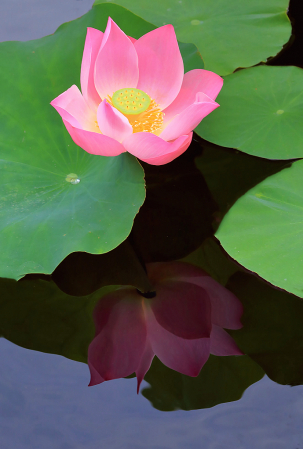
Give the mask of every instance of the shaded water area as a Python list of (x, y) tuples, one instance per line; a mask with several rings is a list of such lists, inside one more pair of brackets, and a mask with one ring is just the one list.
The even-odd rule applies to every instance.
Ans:
[[(288, 161), (271, 162), (209, 144), (196, 137), (187, 153), (169, 165), (161, 167), (146, 166), (147, 199), (136, 220), (130, 237), (110, 254), (101, 257), (76, 254), (69, 257), (49, 276), (30, 275), (20, 282), (0, 280), (0, 380), (0, 447), (4, 449), (96, 449), (101, 447), (162, 449), (178, 448), (303, 449), (303, 303), (301, 299), (272, 287), (236, 264), (225, 254), (212, 236), (213, 229), (237, 198), (262, 179), (287, 167)], [(243, 329), (231, 332), (238, 345), (248, 355), (237, 357), (210, 357), (197, 378), (190, 378), (167, 368), (156, 359), (141, 385), (140, 394), (136, 394), (137, 383), (135, 378), (113, 380), (88, 388), (90, 377), (86, 361), (87, 347), (93, 335), (92, 323), (88, 312), (97, 301), (90, 296), (102, 285), (123, 284), (133, 278), (141, 278), (136, 260), (147, 262), (167, 261), (184, 259), (205, 269), (239, 298), (244, 306)], [(79, 17), (91, 8), (93, 0), (2, 0), (0, 7), (0, 40), (29, 40), (53, 33), (60, 24)], [(292, 48), (297, 46), (297, 41), (272, 64), (302, 64)], [(166, 187), (164, 195), (161, 187), (164, 183)]]

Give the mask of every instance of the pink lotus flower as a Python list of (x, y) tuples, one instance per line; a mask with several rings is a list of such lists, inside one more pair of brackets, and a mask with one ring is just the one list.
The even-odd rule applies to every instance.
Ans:
[(138, 389), (155, 355), (169, 368), (190, 376), (197, 376), (211, 353), (219, 356), (242, 355), (235, 342), (223, 328), (238, 329), (242, 327), (240, 320), (243, 311), (240, 301), (229, 291), (219, 284), (202, 270), (189, 264), (178, 262), (170, 263), (155, 263), (147, 265), (148, 274), (156, 289), (156, 296), (150, 299), (143, 297), (132, 287), (124, 287), (104, 296), (97, 305), (94, 311), (96, 334), (88, 349), (88, 363), (91, 375), (90, 385), (95, 385), (108, 380), (125, 377), (135, 372), (138, 380)]
[(183, 63), (172, 24), (166, 25), (148, 33), (137, 40), (127, 36), (110, 17), (105, 32), (88, 27), (81, 68), (81, 93), (75, 84), (50, 103), (59, 112), (67, 129), (75, 143), (89, 153), (104, 156), (116, 156), (127, 151), (142, 160), (150, 164), (159, 165), (168, 163), (183, 153), (191, 143), (193, 130), (203, 118), (220, 105), (214, 101), (222, 86), (223, 80), (217, 75), (209, 71), (199, 69), (190, 71), (184, 75)]

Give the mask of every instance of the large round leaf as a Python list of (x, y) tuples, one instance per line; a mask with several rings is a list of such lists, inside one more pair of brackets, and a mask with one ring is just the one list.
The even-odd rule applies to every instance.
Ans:
[(283, 67), (259, 66), (254, 68), (239, 71), (226, 77), (223, 87), (217, 99), (220, 107), (202, 121), (195, 131), (208, 141), (224, 146), (236, 148), (252, 155), (273, 159), (286, 159), (303, 157), (303, 138), (302, 127), (303, 105), (303, 70), (296, 67)]
[[(288, 40), (291, 33), (291, 27), (286, 12), (288, 5), (288, 0), (215, 0), (131, 0), (115, 0), (115, 3), (128, 8), (140, 16), (158, 26), (170, 23), (174, 26), (178, 39), (184, 42), (193, 42), (198, 48), (203, 57), (206, 69), (211, 70), (219, 74), (224, 75), (231, 73), (238, 67), (248, 67), (265, 60), (269, 57), (277, 54)], [(104, 3), (106, 0), (96, 0), (95, 4)]]
[(137, 160), (128, 154), (110, 158), (90, 155), (73, 143), (58, 114), (50, 105), (50, 101), (72, 85), (79, 83), (81, 61), (87, 26), (104, 29), (110, 15), (125, 32), (137, 38), (154, 27), (120, 7), (113, 5), (99, 5), (81, 18), (60, 27), (55, 34), (35, 41), (2, 43), (0, 47), (0, 136), (0, 159), (1, 175), (0, 196), (1, 200), (0, 217), (0, 241), (1, 249), (0, 276), (18, 279), (27, 273), (36, 272), (51, 273), (61, 260), (73, 251), (84, 251), (94, 253), (104, 253), (119, 245), (129, 234), (134, 218), (145, 198), (144, 173)]
[(217, 233), (218, 238), (226, 251), (236, 260), (250, 270), (254, 271), (269, 282), (298, 296), (303, 297), (303, 194), (302, 186), (303, 172), (303, 161), (297, 161), (292, 166), (270, 177), (252, 189), (237, 201), (224, 218)]

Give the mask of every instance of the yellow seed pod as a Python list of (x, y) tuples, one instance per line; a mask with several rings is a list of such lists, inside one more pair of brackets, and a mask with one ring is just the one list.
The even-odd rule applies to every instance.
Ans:
[(121, 89), (115, 92), (114, 93), (111, 99), (113, 106), (117, 109), (124, 114), (131, 115), (135, 115), (140, 114), (148, 109), (151, 102), (151, 98), (147, 94), (141, 90), (133, 88), (124, 88), (126, 89)]

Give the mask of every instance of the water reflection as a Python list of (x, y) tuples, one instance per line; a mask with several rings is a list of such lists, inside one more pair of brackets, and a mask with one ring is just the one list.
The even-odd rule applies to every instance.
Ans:
[[(107, 349), (115, 347), (119, 353), (118, 362), (134, 351), (134, 341), (140, 346), (136, 353), (142, 355), (147, 338), (144, 329), (132, 335), (127, 332), (136, 330), (121, 312), (129, 313), (127, 302), (140, 304), (135, 313), (139, 318), (139, 327), (144, 328), (149, 319), (151, 324), (147, 341), (155, 345), (145, 368), (146, 371), (155, 352), (164, 363), (156, 357), (145, 377), (150, 386), (142, 390), (143, 396), (149, 400), (154, 407), (161, 410), (192, 409), (206, 408), (225, 402), (238, 400), (248, 386), (262, 378), (264, 371), (277, 383), (296, 385), (302, 384), (303, 301), (294, 296), (272, 287), (251, 273), (244, 273), (243, 269), (229, 259), (216, 242), (204, 244), (187, 259), (195, 260), (195, 265), (206, 266), (215, 278), (229, 279), (226, 289), (209, 277), (197, 266), (176, 262), (148, 263), (148, 277), (139, 263), (137, 272), (133, 263), (131, 282), (136, 285), (139, 278), (142, 290), (156, 288), (157, 296), (149, 299), (139, 295), (135, 287), (118, 287), (106, 285), (85, 296), (72, 296), (61, 291), (49, 276), (30, 275), (18, 282), (6, 279), (0, 280), (0, 334), (20, 346), (39, 351), (62, 355), (73, 360), (87, 363), (90, 343), (99, 368), (104, 352), (98, 349), (92, 312), (96, 309), (95, 318), (104, 318), (108, 311), (108, 322), (101, 324), (103, 344)], [(239, 352), (233, 342), (247, 355), (238, 357), (220, 357), (212, 354), (205, 364), (209, 351), (199, 355), (196, 360), (197, 348), (191, 346), (198, 340), (209, 340), (209, 331), (215, 326), (230, 329), (225, 333), (231, 354)], [(109, 378), (130, 375), (137, 367), (129, 363), (125, 372), (116, 371), (115, 376), (102, 373)], [(127, 339), (120, 338), (113, 317), (119, 317)], [(113, 281), (115, 259), (104, 273)], [(185, 341), (190, 353), (182, 352), (175, 341)], [(148, 320), (143, 315), (142, 301), (151, 311)], [(201, 373), (194, 378), (188, 376), (193, 368), (198, 371), (204, 363)], [(188, 297), (193, 298), (191, 307), (185, 310), (183, 306)], [(243, 327), (239, 330), (242, 308), (239, 299), (245, 310), (241, 319)], [(172, 349), (176, 350), (177, 357), (171, 362)], [(221, 348), (210, 352), (223, 355)], [(170, 338), (169, 343), (165, 342), (164, 334)], [(211, 307), (211, 326), (209, 320), (209, 307)], [(210, 306), (204, 291), (210, 296)], [(80, 267), (81, 253), (77, 255)], [(93, 390), (105, 388), (103, 384)], [(111, 297), (117, 303), (114, 308)], [(142, 340), (136, 342), (139, 334)]]
[[(168, 393), (172, 388), (179, 396), (178, 385), (190, 376), (197, 376), (204, 365), (202, 372), (192, 384), (189, 380), (188, 395), (193, 394), (196, 398), (193, 404), (187, 399), (187, 408), (207, 407), (221, 402), (238, 399), (249, 385), (263, 377), (263, 371), (246, 357), (224, 357), (225, 361), (218, 362), (221, 357), (212, 357), (205, 365), (210, 353), (220, 355), (242, 354), (234, 341), (224, 329), (241, 329), (242, 305), (235, 295), (215, 281), (197, 266), (181, 262), (147, 264), (147, 273), (150, 283), (156, 291), (156, 297), (145, 298), (133, 287), (106, 286), (87, 296), (73, 297), (61, 291), (49, 277), (30, 275), (18, 282), (6, 279), (0, 280), (0, 330), (4, 337), (19, 345), (30, 349), (62, 355), (77, 361), (88, 362), (92, 375), (91, 384), (119, 377), (125, 377), (136, 371), (139, 385), (156, 354), (164, 362), (164, 366), (156, 357), (147, 378), (153, 390), (144, 393), (154, 406), (166, 410), (186, 408), (180, 399), (172, 397), (171, 402), (160, 406), (161, 396), (168, 397)], [(191, 389), (202, 392), (201, 385), (208, 389), (208, 399), (199, 400), (200, 394), (189, 393)], [(96, 334), (93, 318), (94, 311)], [(239, 375), (244, 381), (239, 382)], [(177, 373), (168, 368), (173, 368)]]
[(156, 263), (147, 265), (147, 273), (154, 289), (154, 294), (140, 294), (135, 288), (127, 287), (117, 289), (101, 298), (94, 311), (96, 334), (88, 349), (88, 362), (91, 374), (90, 386), (109, 380), (128, 376), (135, 372), (138, 380), (138, 390), (143, 379), (150, 366), (155, 355), (168, 367), (188, 376), (196, 377), (209, 357), (210, 353), (220, 356), (237, 355), (243, 354), (231, 337), (223, 328), (234, 329), (241, 329), (242, 304), (234, 295), (215, 281), (202, 270), (192, 265), (180, 262)]

